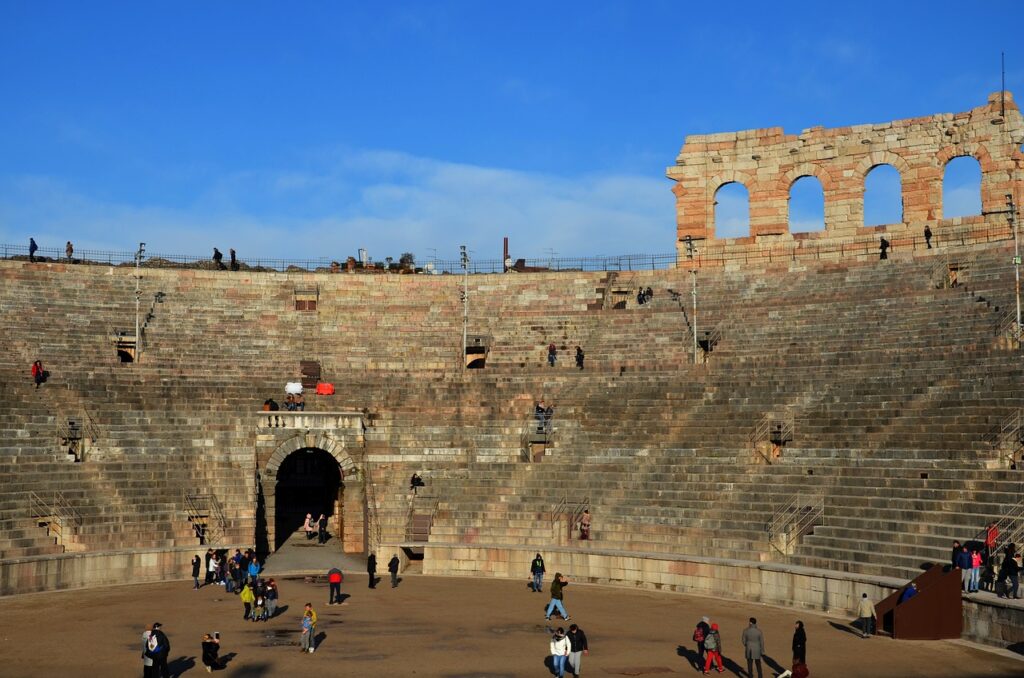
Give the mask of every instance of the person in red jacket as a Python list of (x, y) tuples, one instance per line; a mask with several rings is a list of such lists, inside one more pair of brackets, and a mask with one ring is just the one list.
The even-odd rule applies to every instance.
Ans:
[(329, 605), (338, 604), (342, 603), (341, 590), (341, 586), (343, 579), (342, 572), (337, 568), (332, 568), (328, 573), (328, 578), (330, 590), (329, 597)]
[(45, 371), (40, 360), (36, 360), (32, 365), (31, 372), (36, 388), (38, 389), (40, 384), (45, 380)]

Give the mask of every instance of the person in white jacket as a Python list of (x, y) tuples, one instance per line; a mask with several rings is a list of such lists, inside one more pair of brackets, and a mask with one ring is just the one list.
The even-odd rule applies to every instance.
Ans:
[(567, 661), (571, 648), (571, 644), (565, 633), (564, 628), (559, 627), (552, 637), (550, 644), (550, 652), (553, 658), (553, 667), (557, 678), (564, 678)]

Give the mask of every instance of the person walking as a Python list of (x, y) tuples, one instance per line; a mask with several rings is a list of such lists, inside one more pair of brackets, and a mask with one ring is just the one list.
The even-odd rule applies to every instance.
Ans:
[(886, 260), (888, 257), (887, 252), (891, 245), (889, 241), (886, 238), (882, 237), (880, 239), (879, 251), (880, 249), (880, 260)]
[(153, 658), (149, 656), (148, 652), (149, 648), (148, 643), (152, 633), (152, 624), (148, 624), (142, 634), (142, 651), (141, 656), (143, 664), (143, 678), (153, 678)]
[(327, 540), (327, 534), (328, 520), (325, 514), (321, 513), (321, 514), (317, 522), (318, 532), (318, 544), (325, 544)]
[(582, 661), (582, 657), (589, 654), (588, 642), (585, 633), (575, 623), (570, 625), (567, 637), (570, 643), (569, 666), (574, 678), (578, 678), (581, 674)]
[(566, 636), (563, 628), (559, 627), (555, 632), (552, 637), (549, 648), (553, 659), (553, 666), (555, 678), (564, 678), (565, 669), (568, 658), (571, 651), (571, 644), (569, 640)]
[(579, 370), (584, 370), (584, 363), (585, 355), (581, 347), (577, 345), (575, 348), (575, 357), (576, 365)]
[(38, 247), (34, 239), (35, 238), (30, 237), (29, 248), (29, 259), (31, 263), (36, 263), (35, 254), (38, 250)]
[(709, 623), (710, 621), (707, 616), (703, 616), (700, 621), (696, 624), (692, 637), (697, 646), (698, 662), (697, 668), (699, 669), (704, 665), (706, 658), (705, 640), (709, 634), (711, 630)]
[(795, 622), (795, 629), (792, 642), (793, 660), (793, 664), (806, 664), (806, 648), (807, 638), (805, 629), (802, 621)]
[(247, 582), (243, 584), (239, 597), (244, 607), (243, 619), (249, 619), (252, 612), (252, 605), (255, 600), (255, 595), (251, 585)]
[(926, 249), (932, 249), (931, 241), (933, 236), (933, 234), (928, 224), (924, 225), (924, 236), (926, 244)]
[(398, 584), (398, 574), (400, 563), (398, 556), (395, 553), (388, 564), (388, 569), (391, 579), (391, 587), (396, 588)]
[(544, 561), (540, 553), (537, 553), (531, 564), (532, 585), (531, 585), (533, 592), (542, 592), (543, 582), (543, 578), (546, 571)]
[(198, 590), (200, 586), (199, 578), (202, 565), (202, 559), (197, 553), (191, 561), (192, 568), (191, 573), (194, 584), (193, 590)]
[(216, 637), (206, 632), (203, 637), (201, 644), (201, 652), (202, 662), (207, 672), (211, 672), (215, 669), (220, 669), (221, 667), (219, 656), (220, 643), (219, 632)]
[(69, 239), (66, 244), (65, 252), (68, 263), (72, 263), (73, 259), (74, 248), (72, 243)]
[(229, 248), (230, 266), (230, 271), (239, 271), (239, 266), (237, 261), (236, 252), (234, 248)]
[(305, 603), (302, 622), (302, 642), (301, 646), (303, 652), (313, 653), (315, 650), (315, 637), (317, 620), (317, 616), (310, 603)]
[(765, 645), (763, 633), (757, 626), (757, 619), (752, 616), (749, 620), (749, 625), (744, 631), (742, 635), (742, 643), (744, 648), (747, 666), (747, 677), (753, 678), (752, 667), (756, 664), (758, 678), (763, 678), (762, 659), (765, 649)]
[(341, 586), (343, 579), (343, 573), (336, 567), (330, 569), (328, 573), (329, 591), (329, 605), (341, 604)]
[(557, 610), (564, 620), (568, 621), (571, 619), (565, 609), (563, 602), (563, 590), (569, 583), (567, 578), (560, 573), (556, 573), (550, 587), (551, 599), (545, 613), (545, 620), (549, 621), (553, 611)]
[(152, 674), (153, 678), (170, 678), (170, 672), (167, 662), (170, 651), (170, 643), (168, 638), (162, 630), (162, 624), (156, 622), (152, 624), (152, 631), (148, 641), (148, 654), (153, 659)]
[(863, 593), (858, 606), (858, 618), (861, 631), (861, 638), (867, 638), (874, 634), (874, 625), (876, 617), (876, 613), (874, 605), (868, 598), (867, 593)]
[(376, 576), (377, 562), (375, 553), (371, 553), (367, 561), (368, 584), (368, 588), (374, 589), (376, 584)]
[(212, 258), (216, 265), (219, 270), (224, 270), (224, 266), (222, 262), (223, 255), (218, 248), (214, 247), (213, 250), (213, 254)]
[(723, 663), (721, 652), (721, 641), (718, 623), (712, 623), (708, 634), (705, 638), (705, 648), (707, 655), (703, 669), (703, 674), (708, 676), (712, 664), (717, 664), (717, 669), (719, 673), (724, 672)]

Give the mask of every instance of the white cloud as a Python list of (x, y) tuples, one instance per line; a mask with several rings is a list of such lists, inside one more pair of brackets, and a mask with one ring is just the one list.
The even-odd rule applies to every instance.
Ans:
[(627, 175), (591, 175), (568, 177), (447, 162), (387, 151), (337, 152), (320, 156), (311, 166), (267, 171), (249, 171), (221, 177), (185, 205), (147, 204), (102, 199), (49, 177), (0, 177), (0, 240), (21, 243), (32, 234), (41, 245), (60, 245), (70, 237), (78, 248), (130, 250), (144, 240), (150, 252), (205, 254), (214, 246), (237, 249), (240, 257), (343, 258), (365, 246), (376, 260), (411, 250), (423, 261), (429, 248), (437, 248), (439, 258), (456, 259), (459, 244), (467, 244), (478, 259), (500, 259), (502, 235), (510, 236), (513, 256), (540, 256), (550, 247), (564, 256), (673, 252), (675, 229), (671, 183), (662, 178)]

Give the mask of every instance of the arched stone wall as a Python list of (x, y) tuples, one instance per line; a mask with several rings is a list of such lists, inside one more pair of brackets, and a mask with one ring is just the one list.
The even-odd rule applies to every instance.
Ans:
[(935, 233), (942, 233), (942, 172), (949, 158), (968, 154), (978, 159), (982, 169), (982, 199), (985, 227), (1006, 227), (1005, 215), (1000, 219), (997, 211), (1005, 209), (1005, 194), (1014, 193), (1019, 204), (1024, 203), (1024, 155), (1019, 148), (1024, 141), (1024, 122), (1011, 94), (1006, 92), (1004, 113), (999, 92), (990, 96), (986, 104), (963, 113), (934, 115), (891, 122), (828, 129), (816, 126), (797, 135), (786, 135), (781, 127), (687, 137), (675, 165), (667, 169), (667, 177), (674, 181), (677, 217), (677, 252), (685, 258), (685, 237), (706, 240), (705, 248), (715, 240), (713, 202), (718, 187), (730, 181), (742, 182), (749, 191), (752, 240), (740, 239), (741, 243), (754, 243), (766, 236), (789, 238), (788, 203), (790, 185), (801, 176), (815, 176), (821, 181), (825, 196), (826, 231), (801, 236), (850, 242), (858, 237), (871, 237), (875, 227), (863, 227), (864, 176), (878, 164), (892, 164), (902, 175), (903, 225), (887, 225), (887, 230), (921, 231), (927, 223)]
[[(265, 463), (259, 470), (261, 478), (262, 504), (265, 517), (266, 542), (272, 549), (276, 538), (274, 520), (277, 508), (276, 496), (277, 474), (281, 465), (288, 456), (300, 450), (312, 448), (325, 451), (337, 460), (340, 469), (344, 491), (343, 504), (340, 508), (345, 516), (343, 534), (338, 535), (343, 541), (345, 552), (362, 552), (365, 548), (366, 499), (363, 483), (363, 473), (347, 450), (344, 442), (327, 431), (298, 431), (279, 442)], [(262, 543), (261, 535), (256, 534), (256, 544)], [(257, 530), (262, 528), (257, 524)]]

